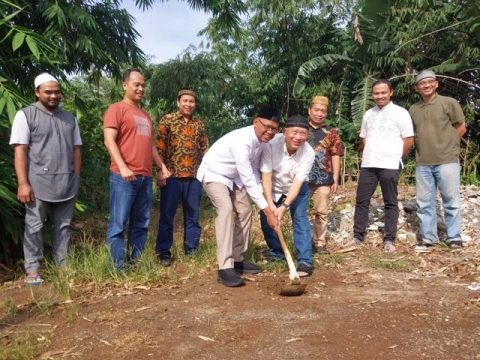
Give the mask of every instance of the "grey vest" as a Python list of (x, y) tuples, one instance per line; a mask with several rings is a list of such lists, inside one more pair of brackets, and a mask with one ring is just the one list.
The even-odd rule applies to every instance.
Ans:
[(23, 109), (30, 132), (30, 138), (28, 156), (28, 173), (29, 181), (37, 198), (44, 201), (57, 202), (69, 200), (77, 194), (79, 186), (79, 178), (74, 172), (73, 150), (74, 146), (74, 135), (76, 123), (73, 115), (59, 108), (55, 109), (53, 113), (48, 112), (40, 103), (35, 103)]

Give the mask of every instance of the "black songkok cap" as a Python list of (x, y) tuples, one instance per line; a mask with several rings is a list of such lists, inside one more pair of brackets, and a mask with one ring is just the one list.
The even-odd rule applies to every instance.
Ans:
[(294, 116), (290, 116), (287, 120), (284, 127), (286, 128), (291, 127), (299, 127), (307, 129), (310, 127), (306, 118), (300, 115), (292, 115)]
[(270, 105), (262, 105), (259, 110), (256, 117), (277, 122), (279, 122), (281, 117), (280, 111), (276, 108)]

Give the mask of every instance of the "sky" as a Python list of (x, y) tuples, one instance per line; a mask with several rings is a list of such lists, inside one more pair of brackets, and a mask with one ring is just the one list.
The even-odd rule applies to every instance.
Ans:
[(138, 45), (146, 55), (152, 55), (151, 62), (156, 64), (165, 62), (174, 58), (181, 53), (190, 45), (199, 46), (203, 38), (196, 34), (207, 25), (208, 19), (208, 14), (203, 12), (194, 11), (184, 1), (172, 0), (166, 2), (156, 1), (152, 7), (144, 12), (140, 9), (136, 8), (133, 0), (123, 0), (122, 5), (136, 20), (135, 28), (140, 34), (142, 38), (138, 38)]

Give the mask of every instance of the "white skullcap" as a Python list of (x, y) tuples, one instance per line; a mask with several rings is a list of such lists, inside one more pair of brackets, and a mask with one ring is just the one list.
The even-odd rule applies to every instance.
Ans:
[(42, 73), (35, 78), (34, 83), (35, 89), (39, 87), (43, 83), (52, 81), (58, 83), (57, 79), (48, 73)]

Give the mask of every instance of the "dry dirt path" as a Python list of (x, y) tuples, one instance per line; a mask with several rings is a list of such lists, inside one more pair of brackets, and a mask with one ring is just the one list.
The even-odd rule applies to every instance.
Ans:
[[(217, 283), (214, 271), (182, 281), (177, 285), (161, 287), (113, 288), (94, 293), (85, 291), (70, 303), (56, 305), (49, 316), (32, 304), (29, 290), (19, 281), (0, 288), (2, 304), (8, 298), (21, 306), (15, 315), (0, 314), (0, 337), (5, 347), (23, 334), (29, 334), (31, 341), (37, 343), (40, 358), (103, 359), (480, 359), (480, 291), (472, 291), (467, 288), (479, 275), (477, 251), (452, 252), (439, 248), (432, 253), (418, 255), (406, 247), (385, 263), (406, 265), (404, 269), (399, 266), (382, 266), (383, 256), (378, 249), (367, 247), (358, 252), (334, 256), (316, 256), (321, 266), (306, 282), (308, 286), (305, 295), (289, 298), (277, 296), (277, 290), (287, 279), (287, 273), (275, 274), (267, 272), (247, 279), (247, 285), (241, 288), (227, 288)], [(48, 283), (35, 291), (48, 293)]]

